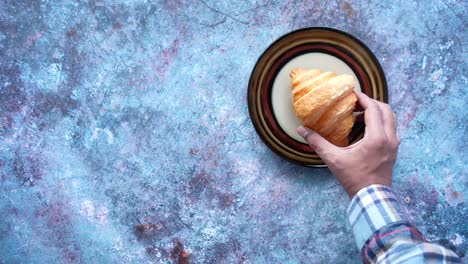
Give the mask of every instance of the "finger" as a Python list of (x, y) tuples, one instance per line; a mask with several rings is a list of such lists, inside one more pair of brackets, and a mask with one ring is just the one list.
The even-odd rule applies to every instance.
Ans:
[(380, 101), (376, 101), (379, 107), (382, 112), (382, 118), (384, 126), (386, 124), (387, 124), (394, 128), (396, 127), (396, 118), (395, 114), (392, 110), (389, 104)]
[(395, 117), (392, 110), (388, 104), (381, 102), (377, 102), (378, 107), (379, 105), (380, 110), (382, 113), (382, 122), (385, 132), (389, 138), (393, 134), (395, 134), (396, 125), (395, 121)]
[(396, 120), (398, 120), (396, 115), (397, 114), (393, 113), (395, 126), (395, 131), (398, 143), (400, 142), (400, 138), (398, 132), (397, 125), (398, 121)]
[(383, 125), (383, 127), (388, 139), (392, 142), (395, 143), (397, 142), (396, 127), (396, 122), (395, 115), (388, 104), (382, 102), (378, 102), (378, 105), (382, 113)]
[(359, 103), (363, 107), (364, 111), (364, 119), (366, 126), (366, 130), (368, 133), (368, 135), (374, 135), (372, 136), (380, 135), (382, 132), (383, 123), (382, 120), (382, 114), (377, 104), (377, 101), (368, 97), (367, 95), (361, 92), (355, 92)]
[(328, 163), (329, 158), (329, 154), (334, 152), (339, 148), (329, 142), (319, 134), (316, 132), (312, 130), (302, 126), (301, 126), (297, 129), (297, 133), (303, 137), (312, 148), (322, 159), (325, 163)]

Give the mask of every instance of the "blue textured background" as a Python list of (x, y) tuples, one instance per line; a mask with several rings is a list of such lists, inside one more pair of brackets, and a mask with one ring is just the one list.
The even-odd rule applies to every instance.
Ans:
[(54, 0), (30, 1), (2, 0), (0, 7), (0, 263), (165, 263), (190, 261), (196, 263), (356, 263), (361, 260), (344, 217), (349, 199), (328, 170), (303, 168), (284, 161), (269, 150), (257, 136), (250, 122), (246, 102), (246, 90), (250, 73), (258, 57), (271, 42), (294, 29), (312, 26), (329, 26), (349, 32), (364, 41), (375, 53), (386, 72), (390, 102), (399, 117), (399, 131), (402, 141), (394, 176), (394, 189), (407, 205), (415, 221), (427, 238), (453, 248), (461, 256), (468, 250), (467, 110), (468, 100), (467, 57), (467, 2), (462, 0), (418, 1), (378, 1), (374, 3), (338, 1), (184, 1), (108, 0), (70, 1)]

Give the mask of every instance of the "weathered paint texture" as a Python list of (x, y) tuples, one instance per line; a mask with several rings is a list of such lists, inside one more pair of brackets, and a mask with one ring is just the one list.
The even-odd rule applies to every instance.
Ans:
[(59, 0), (2, 0), (0, 4), (0, 263), (353, 263), (359, 263), (360, 257), (344, 218), (349, 199), (327, 169), (307, 169), (284, 161), (269, 150), (257, 136), (250, 122), (246, 102), (246, 90), (250, 73), (258, 57), (271, 42), (294, 29), (313, 26), (328, 26), (349, 32), (364, 41), (376, 54), (387, 75), (390, 103), (399, 117), (398, 130), (402, 141), (394, 175), (394, 189), (407, 205), (416, 223), (428, 239), (442, 243), (463, 256), (468, 250), (468, 186), (467, 173), (468, 155), (467, 2), (451, 0), (427, 1), (272, 1), (195, 1), (97, 0), (81, 1)]

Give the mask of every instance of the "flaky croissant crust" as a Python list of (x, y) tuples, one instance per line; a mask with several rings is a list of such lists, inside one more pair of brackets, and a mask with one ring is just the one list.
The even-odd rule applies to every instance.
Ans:
[(341, 147), (349, 145), (348, 136), (354, 124), (354, 120), (353, 112), (357, 99), (352, 91), (356, 85), (356, 81), (353, 76), (345, 74), (337, 75), (332, 72), (324, 72), (318, 69), (307, 70), (302, 68), (294, 68), (290, 74), (292, 84), (291, 88), (292, 90), (293, 106), (296, 114), (301, 121), (303, 125), (319, 133), (329, 141), (334, 144)]

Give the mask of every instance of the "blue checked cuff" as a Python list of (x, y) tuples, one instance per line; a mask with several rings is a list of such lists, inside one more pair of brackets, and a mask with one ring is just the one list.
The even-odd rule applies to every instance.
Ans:
[(354, 235), (358, 249), (360, 252), (366, 240), (367, 240), (379, 229), (391, 223), (400, 222), (412, 222), (406, 211), (405, 207), (401, 206), (390, 188), (386, 186), (377, 184), (368, 186), (360, 190), (352, 199), (347, 211), (348, 220)]

